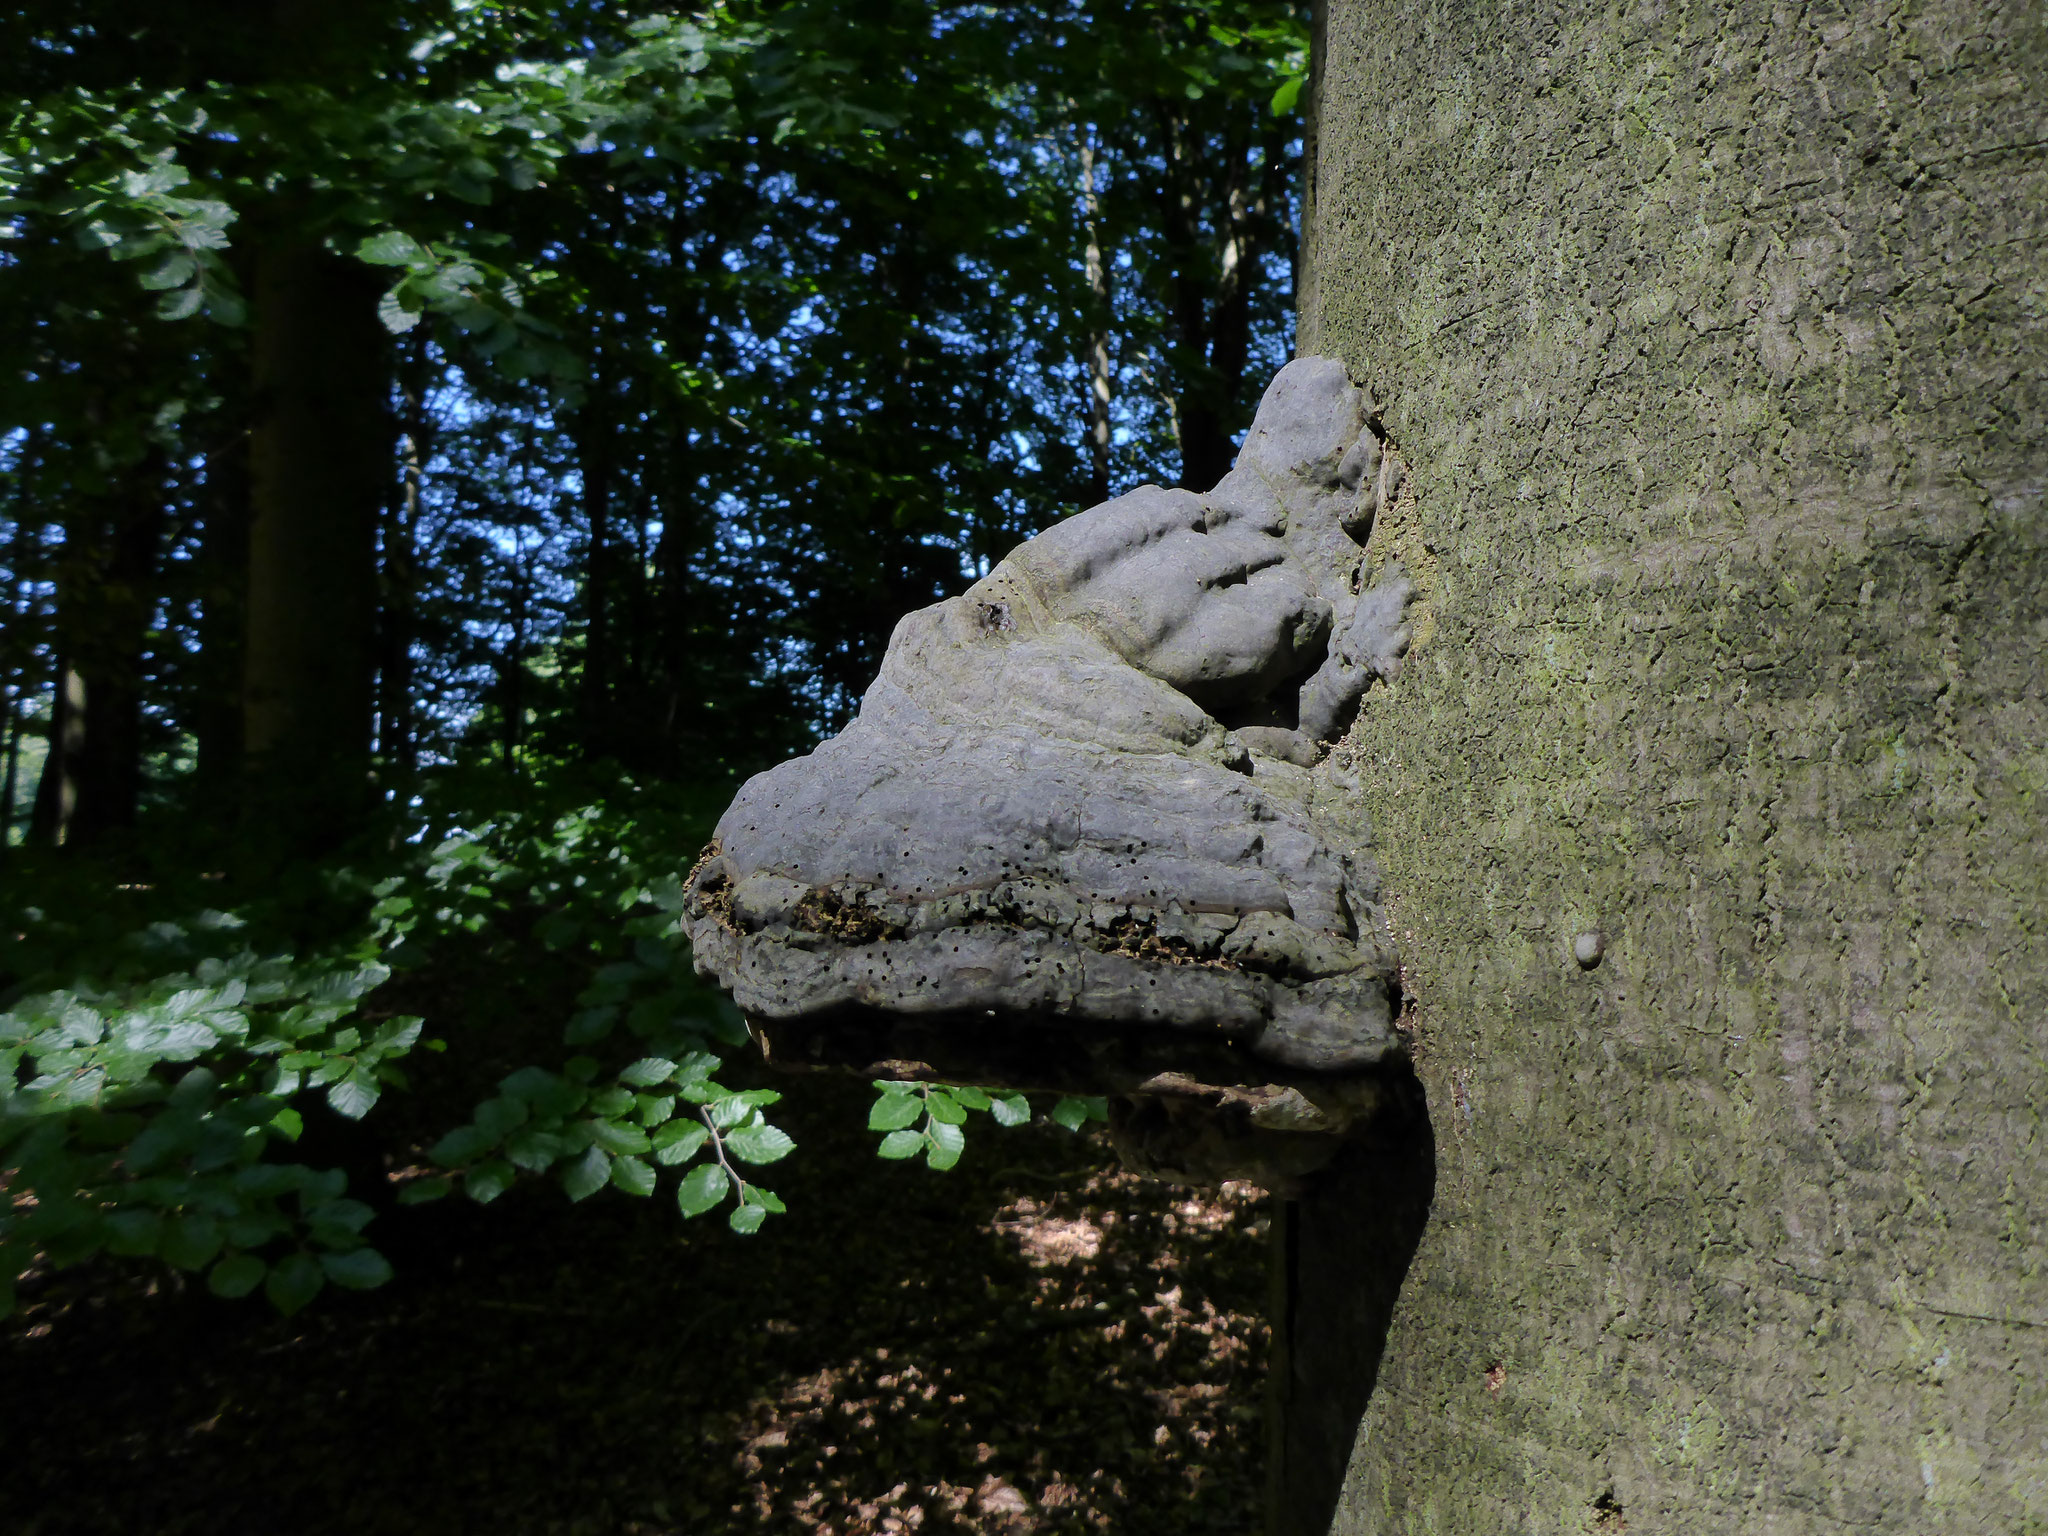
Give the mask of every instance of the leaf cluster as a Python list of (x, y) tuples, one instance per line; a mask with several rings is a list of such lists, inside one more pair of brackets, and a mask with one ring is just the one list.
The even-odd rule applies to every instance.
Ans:
[[(928, 1166), (936, 1170), (950, 1169), (958, 1163), (965, 1149), (965, 1128), (970, 1112), (986, 1112), (998, 1126), (1010, 1127), (1029, 1123), (1032, 1113), (1027, 1095), (964, 1085), (942, 1085), (918, 1081), (874, 1080), (878, 1095), (869, 1112), (868, 1129), (885, 1133), (877, 1152), (884, 1159), (900, 1160), (923, 1156)], [(1090, 1120), (1107, 1120), (1107, 1101), (1099, 1097), (1060, 1096), (1048, 1112), (1048, 1118), (1073, 1132)]]
[[(383, 967), (241, 952), (132, 986), (57, 990), (21, 997), (0, 1019), (0, 1154), (15, 1208), (0, 1217), (0, 1309), (11, 1310), (14, 1278), (38, 1255), (60, 1268), (100, 1253), (159, 1257), (181, 1269), (204, 1270), (215, 1293), (237, 1297), (262, 1284), (283, 1310), (294, 1310), (329, 1280), (352, 1287), (379, 1284), (389, 1268), (360, 1236), (371, 1209), (344, 1196), (344, 1174), (275, 1159), (300, 1136), (304, 1118), (292, 1099), (318, 1089), (332, 1111), (356, 1119), (369, 1112), (387, 1086), (405, 1083), (396, 1062), (420, 1040), (421, 1019), (400, 1016), (369, 1025), (350, 1021), (389, 972)], [(223, 914), (207, 914), (207, 927), (232, 929)], [(160, 944), (185, 937), (175, 930), (152, 935)]]

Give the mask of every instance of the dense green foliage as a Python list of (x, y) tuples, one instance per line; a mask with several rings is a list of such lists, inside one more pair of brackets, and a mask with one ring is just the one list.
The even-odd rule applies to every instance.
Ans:
[[(695, 982), (674, 921), (679, 881), (737, 779), (807, 744), (850, 712), (899, 613), (943, 596), (1037, 527), (1146, 475), (1213, 480), (1287, 336), (1302, 18), (1276, 4), (719, 4), (703, 10), (385, 0), (360, 8), (95, 4), (1, 11), (0, 542), (5, 562), (4, 868), (10, 941), (0, 984), (0, 1158), (17, 1210), (0, 1219), (0, 1278), (101, 1252), (158, 1258), (287, 1307), (387, 1272), (365, 1231), (383, 1200), (496, 1196), (521, 1174), (648, 1196), (670, 1168), (686, 1216), (724, 1207), (741, 1232), (781, 1205), (749, 1172), (791, 1150), (736, 1058), (745, 1027)], [(493, 1013), (563, 1022), (560, 1055), (441, 1075), (428, 1107), (342, 1160), (324, 1127), (416, 1089), (420, 1052), (494, 1062)], [(970, 1110), (1013, 1124), (1029, 1106), (969, 1089), (889, 1084), (873, 1111), (884, 1154), (951, 1166)], [(460, 955), (485, 966), (463, 1009), (389, 1009)]]

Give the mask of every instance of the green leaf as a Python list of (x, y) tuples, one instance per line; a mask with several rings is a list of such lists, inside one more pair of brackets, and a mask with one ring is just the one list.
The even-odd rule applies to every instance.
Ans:
[(474, 1122), (478, 1129), (490, 1137), (493, 1143), (498, 1142), (526, 1123), (530, 1112), (527, 1102), (509, 1095), (502, 1095), (479, 1104), (474, 1115)]
[(941, 1170), (948, 1169), (956, 1165), (964, 1149), (965, 1135), (959, 1126), (941, 1122), (933, 1125), (930, 1130), (930, 1148), (927, 1154), (928, 1166)]
[(1072, 1096), (1063, 1096), (1050, 1111), (1050, 1118), (1070, 1131), (1078, 1132), (1083, 1124), (1092, 1119), (1107, 1119), (1106, 1103), (1098, 1098), (1087, 1098)]
[(991, 1106), (992, 1117), (1001, 1126), (1012, 1127), (1026, 1123), (1031, 1117), (1031, 1111), (1026, 1097), (1021, 1093), (993, 1099)]
[(1271, 114), (1277, 117), (1286, 115), (1294, 111), (1305, 84), (1305, 77), (1295, 76), (1283, 82), (1271, 98)]
[(499, 1087), (503, 1093), (530, 1102), (535, 1102), (547, 1095), (557, 1086), (558, 1079), (555, 1074), (536, 1066), (529, 1066), (513, 1073), (501, 1080)]
[(755, 1104), (751, 1095), (742, 1093), (723, 1093), (714, 1097), (707, 1108), (712, 1122), (721, 1132), (735, 1127), (753, 1118)]
[(783, 1201), (771, 1190), (758, 1186), (750, 1186), (747, 1197), (750, 1202), (757, 1204), (772, 1213), (783, 1213), (787, 1210)]
[(430, 1156), (444, 1167), (459, 1167), (480, 1157), (495, 1145), (495, 1139), (477, 1125), (459, 1126), (441, 1138), (430, 1150)]
[(118, 1255), (141, 1256), (155, 1253), (163, 1233), (164, 1221), (163, 1212), (147, 1209), (118, 1210), (106, 1218), (108, 1251)]
[(266, 1294), (274, 1306), (287, 1317), (294, 1314), (310, 1302), (323, 1286), (326, 1278), (320, 1264), (307, 1253), (297, 1251), (287, 1256), (270, 1271), (265, 1286)]
[(348, 1175), (341, 1169), (328, 1169), (317, 1172), (307, 1171), (302, 1188), (303, 1199), (309, 1204), (340, 1198), (346, 1188)]
[(652, 1194), (656, 1186), (656, 1175), (653, 1167), (641, 1159), (633, 1156), (621, 1156), (613, 1160), (610, 1173), (612, 1183), (627, 1193), (644, 1197)]
[(626, 1088), (613, 1086), (598, 1090), (590, 1094), (588, 1102), (589, 1108), (597, 1115), (607, 1118), (617, 1118), (630, 1112), (635, 1102), (635, 1096)]
[(215, 322), (225, 327), (239, 327), (245, 324), (247, 317), (247, 306), (240, 294), (225, 285), (203, 278), (207, 312)]
[(198, 313), (203, 295), (202, 291), (196, 284), (168, 292), (158, 302), (156, 309), (157, 317), (164, 320), (182, 320)]
[(721, 1058), (709, 1051), (693, 1051), (680, 1059), (675, 1077), (678, 1082), (700, 1082), (706, 1080), (721, 1064)]
[(922, 1100), (919, 1096), (885, 1093), (872, 1105), (868, 1119), (868, 1129), (875, 1131), (892, 1131), (914, 1124), (923, 1112)]
[(878, 1156), (888, 1159), (904, 1159), (916, 1155), (926, 1144), (926, 1134), (917, 1130), (897, 1130), (885, 1136), (878, 1149)]
[(614, 1154), (632, 1154), (646, 1152), (650, 1146), (649, 1136), (638, 1127), (609, 1120), (592, 1120), (588, 1124), (593, 1143)]
[(734, 1232), (742, 1234), (751, 1234), (757, 1231), (765, 1220), (766, 1211), (762, 1206), (753, 1204), (740, 1204), (728, 1216), (729, 1225)]
[(564, 1040), (570, 1044), (588, 1044), (603, 1038), (615, 1028), (618, 1012), (617, 1006), (608, 1005), (581, 1010), (572, 1016), (565, 1030)]
[(249, 1295), (263, 1280), (269, 1267), (263, 1259), (253, 1254), (238, 1253), (225, 1256), (215, 1263), (208, 1276), (208, 1289), (216, 1295), (230, 1300)]
[(271, 1127), (287, 1141), (296, 1142), (303, 1132), (303, 1116), (295, 1109), (288, 1106), (279, 1109), (269, 1122)]
[(364, 1290), (375, 1288), (388, 1282), (393, 1276), (392, 1267), (382, 1254), (373, 1248), (364, 1246), (337, 1253), (325, 1253), (320, 1256), (319, 1264), (326, 1277), (338, 1285), (349, 1289)]
[(291, 1221), (273, 1206), (260, 1211), (245, 1211), (227, 1220), (226, 1236), (229, 1249), (253, 1250), (286, 1233), (292, 1225)]
[(197, 260), (185, 250), (171, 250), (156, 267), (141, 277), (141, 286), (149, 290), (161, 290), (177, 288), (189, 281), (198, 272)]
[(204, 1214), (185, 1214), (170, 1219), (160, 1244), (160, 1252), (165, 1260), (180, 1269), (198, 1270), (209, 1264), (219, 1252), (224, 1241), (219, 1222), (214, 1217)]
[(504, 1156), (516, 1166), (529, 1172), (542, 1173), (572, 1149), (571, 1143), (560, 1134), (528, 1127), (516, 1133), (507, 1140), (504, 1146)]
[(621, 1082), (637, 1087), (650, 1087), (667, 1081), (676, 1072), (677, 1063), (664, 1058), (649, 1056), (636, 1061), (619, 1072), (618, 1077)]
[(471, 1199), (481, 1204), (487, 1204), (495, 1200), (513, 1184), (516, 1176), (512, 1165), (505, 1158), (493, 1157), (480, 1162), (468, 1169), (464, 1176), (465, 1191)]
[(339, 1113), (350, 1119), (361, 1119), (376, 1103), (382, 1093), (372, 1076), (358, 1065), (344, 1078), (330, 1085), (326, 1096), (329, 1105)]
[(943, 1125), (956, 1126), (964, 1124), (968, 1111), (946, 1090), (934, 1089), (928, 1097), (927, 1107), (933, 1121)]
[(663, 1166), (673, 1166), (686, 1162), (697, 1153), (709, 1137), (709, 1130), (700, 1123), (692, 1121), (673, 1121), (654, 1133), (652, 1143), (655, 1160)]
[[(349, 1235), (359, 1232), (374, 1216), (374, 1211), (362, 1201), (343, 1198), (322, 1202), (306, 1212), (308, 1224), (330, 1228)], [(347, 1245), (323, 1238), (331, 1247)]]
[(393, 230), (366, 238), (357, 245), (356, 255), (358, 259), (373, 265), (390, 266), (411, 266), (430, 262), (431, 258), (423, 247), (409, 235)]
[(721, 1165), (712, 1163), (699, 1166), (684, 1177), (677, 1190), (677, 1205), (685, 1217), (693, 1217), (709, 1211), (723, 1200), (729, 1187), (729, 1177)]
[(561, 1182), (572, 1201), (581, 1201), (594, 1193), (608, 1182), (610, 1175), (610, 1158), (600, 1147), (593, 1145), (579, 1158), (567, 1165), (561, 1173)]
[(762, 1124), (746, 1126), (731, 1132), (724, 1137), (727, 1150), (748, 1163), (767, 1164), (780, 1160), (794, 1148), (793, 1139), (777, 1127)]
[(381, 1051), (390, 1054), (398, 1054), (409, 1050), (418, 1042), (424, 1022), (420, 1017), (407, 1016), (389, 1019), (378, 1027), (371, 1043)]
[(396, 335), (410, 331), (418, 324), (423, 314), (421, 310), (408, 308), (395, 290), (380, 296), (376, 309), (378, 319), (388, 333)]
[(396, 1197), (398, 1204), (407, 1206), (427, 1203), (443, 1198), (453, 1192), (453, 1181), (444, 1175), (410, 1180), (401, 1186)]

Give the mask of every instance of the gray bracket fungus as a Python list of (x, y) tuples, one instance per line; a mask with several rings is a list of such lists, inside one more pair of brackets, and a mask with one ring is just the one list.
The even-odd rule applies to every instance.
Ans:
[[(1301, 358), (1275, 376), (1232, 472), (1207, 495), (1147, 486), (1066, 519), (1020, 546), (963, 594), (904, 617), (854, 721), (831, 741), (746, 783), (691, 878), (688, 926), (699, 969), (727, 987), (775, 1054), (886, 1074), (1142, 1094), (1227, 1108), (1250, 1126), (1287, 1132), (1342, 1130), (1378, 1102), (1366, 1077), (1402, 1054), (1391, 1014), (1396, 968), (1355, 784), (1326, 757), (1375, 678), (1392, 678), (1405, 648), (1408, 582), (1393, 564), (1369, 581), (1364, 541), (1392, 477), (1361, 395), (1335, 360)], [(1167, 1171), (1201, 1172), (1203, 1154), (1181, 1150)]]

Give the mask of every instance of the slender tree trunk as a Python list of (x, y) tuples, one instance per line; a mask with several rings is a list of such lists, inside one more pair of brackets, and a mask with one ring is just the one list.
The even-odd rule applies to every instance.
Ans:
[[(1246, 410), (1244, 375), (1251, 328), (1249, 269), (1258, 258), (1246, 190), (1248, 149), (1244, 135), (1235, 128), (1214, 144), (1193, 145), (1188, 123), (1168, 115), (1169, 162), (1179, 174), (1168, 178), (1166, 227), (1176, 250), (1173, 310), (1184, 374), (1177, 412), (1184, 487), (1207, 491), (1227, 473), (1235, 453), (1235, 427)], [(1214, 252), (1208, 250), (1197, 218), (1199, 177), (1215, 174), (1219, 166), (1223, 174), (1220, 206), (1213, 210), (1216, 229)]]
[(204, 523), (200, 545), (199, 686), (193, 725), (197, 750), (196, 774), (199, 802), (209, 816), (222, 817), (235, 803), (244, 757), (242, 694), (249, 546), (249, 442), (245, 429), (207, 455), (203, 485)]
[(500, 662), (501, 704), (503, 716), (502, 749), (505, 770), (516, 779), (519, 773), (519, 751), (523, 738), (525, 699), (525, 669), (531, 581), (522, 549), (515, 553), (511, 610), (512, 631), (509, 652)]
[(392, 468), (388, 349), (373, 307), (378, 289), (362, 270), (311, 247), (280, 246), (259, 253), (255, 286), (254, 419), (250, 454), (251, 504), (244, 699), (250, 830), (277, 852), (311, 852), (345, 837), (357, 824), (368, 800), (377, 614), (376, 529)]
[(5, 751), (4, 794), (0, 794), (0, 802), (5, 808), (4, 819), (0, 819), (0, 851), (11, 846), (15, 823), (19, 781), (20, 751), (23, 732), (22, 702), (10, 692), (7, 720), (7, 739)]
[(80, 789), (76, 837), (89, 842), (135, 826), (143, 777), (142, 709), (147, 636), (157, 598), (160, 551), (166, 524), (166, 464), (162, 452), (152, 452), (123, 482), (112, 512), (109, 543), (98, 596), (101, 607), (99, 644), (80, 654), (86, 665), (85, 752), (80, 765)]
[(71, 842), (79, 797), (79, 763), (85, 748), (86, 710), (86, 683), (80, 673), (61, 655), (57, 664), (52, 717), (46, 753), (31, 814), (29, 841), (40, 846), (61, 847)]
[(0, 853), (10, 846), (17, 816), (21, 746), (25, 708), (30, 695), (29, 679), (35, 648), (27, 633), (31, 602), (29, 590), (30, 529), (37, 526), (31, 488), (34, 466), (40, 461), (42, 430), (34, 427), (27, 433), (16, 460), (17, 482), (9, 565), (7, 604), (8, 630), (5, 658), (7, 666), (7, 739), (5, 751), (4, 787), (0, 792)]
[(585, 640), (582, 671), (578, 683), (579, 736), (587, 754), (596, 758), (615, 750), (610, 722), (613, 674), (611, 611), (615, 593), (612, 521), (613, 471), (616, 445), (615, 430), (609, 418), (607, 385), (601, 356), (597, 359), (590, 395), (576, 417), (576, 442), (588, 544), (584, 584)]
[(1081, 170), (1085, 231), (1085, 272), (1092, 309), (1087, 357), (1089, 429), (1088, 434), (1091, 469), (1089, 504), (1098, 504), (1109, 499), (1112, 383), (1108, 330), (1111, 314), (1109, 280), (1100, 240), (1101, 200), (1098, 192), (1096, 154), (1092, 136), (1084, 136), (1081, 147)]
[[(659, 670), (660, 720), (652, 723), (646, 748), (671, 772), (685, 761), (687, 737), (698, 729), (707, 703), (704, 630), (711, 621), (693, 565), (706, 544), (707, 525), (700, 499), (700, 466), (685, 402), (669, 398), (666, 442), (656, 462), (659, 475), (651, 508), (644, 494), (637, 506), (641, 572), (648, 570), (647, 524), (650, 513), (658, 513), (663, 528), (650, 554), (658, 590), (647, 595), (645, 575), (636, 576), (636, 593), (642, 595), (637, 633), (655, 627), (652, 667)], [(694, 267), (697, 293), (710, 292), (724, 269), (724, 244), (708, 229), (701, 232), (694, 251), (687, 242), (693, 232), (679, 215), (668, 228), (669, 261), (674, 268)], [(701, 300), (672, 305), (664, 331), (668, 356), (680, 363), (698, 363), (713, 347), (709, 321)]]
[(399, 482), (387, 503), (381, 539), (377, 747), (383, 789), (398, 794), (410, 780), (417, 762), (412, 692), (417, 574), (417, 529), (424, 490), (424, 468), (431, 453), (436, 426), (428, 406), (432, 354), (426, 337), (420, 334), (404, 351), (400, 382)]
[(64, 545), (57, 562), (56, 634), (60, 660), (56, 712), (34, 819), (34, 840), (53, 846), (91, 843), (135, 825), (142, 779), (141, 736), (144, 651), (157, 591), (158, 556), (165, 520), (165, 461), (161, 450), (152, 450), (139, 463), (113, 468), (105, 491), (83, 496), (67, 518)]

